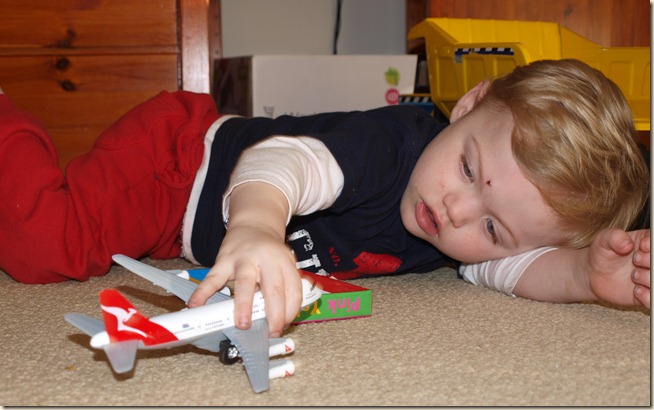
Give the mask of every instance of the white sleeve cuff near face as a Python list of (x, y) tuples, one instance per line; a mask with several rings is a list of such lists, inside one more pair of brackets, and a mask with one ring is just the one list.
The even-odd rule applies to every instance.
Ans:
[(513, 291), (520, 278), (530, 263), (540, 256), (557, 248), (553, 247), (542, 247), (517, 255), (475, 264), (462, 264), (459, 268), (459, 272), (464, 280), (475, 285), (482, 285), (514, 297)]
[(297, 137), (274, 136), (252, 146), (243, 152), (232, 174), (229, 185), (223, 197), (223, 218), (228, 224), (230, 194), (235, 187), (247, 182), (265, 182), (277, 187), (285, 196), (289, 204), (290, 211), (286, 223), (295, 215), (305, 215), (327, 208), (333, 204), (343, 188), (344, 178), (342, 171), (329, 149), (320, 141), (314, 138), (305, 136)]

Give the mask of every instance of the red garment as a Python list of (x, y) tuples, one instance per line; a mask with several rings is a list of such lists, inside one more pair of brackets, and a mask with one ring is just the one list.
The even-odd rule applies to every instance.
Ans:
[(69, 162), (65, 174), (60, 170), (55, 150), (49, 135), (34, 117), (17, 109), (6, 96), (0, 95), (0, 212), (0, 268), (18, 281), (28, 283), (46, 283), (74, 279), (83, 280), (108, 273), (113, 253), (122, 253), (132, 257), (170, 258), (179, 256), (181, 224), (195, 176), (202, 159), (204, 137), (209, 127), (219, 116), (210, 96), (185, 92), (164, 92), (130, 111), (105, 131), (96, 142), (91, 151)]

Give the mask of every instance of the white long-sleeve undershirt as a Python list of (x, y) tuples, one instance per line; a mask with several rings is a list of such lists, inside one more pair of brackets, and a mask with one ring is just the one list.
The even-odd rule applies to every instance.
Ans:
[(464, 280), (475, 285), (481, 285), (504, 293), (514, 297), (514, 289), (527, 267), (537, 258), (546, 253), (557, 248), (554, 247), (542, 247), (516, 255), (504, 258), (487, 261), (475, 264), (462, 264), (458, 270)]
[(229, 185), (223, 197), (223, 219), (228, 222), (229, 198), (234, 188), (246, 182), (265, 182), (277, 187), (285, 196), (288, 202), (290, 211), (286, 223), (288, 223), (293, 215), (304, 215), (328, 208), (335, 202), (343, 187), (344, 181), (342, 170), (329, 150), (321, 141), (310, 137), (295, 137), (273, 136), (245, 150), (239, 160), (232, 174)]

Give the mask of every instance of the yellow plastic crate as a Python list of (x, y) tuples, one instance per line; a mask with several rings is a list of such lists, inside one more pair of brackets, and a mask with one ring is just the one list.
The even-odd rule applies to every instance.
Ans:
[(410, 30), (408, 38), (425, 38), (432, 100), (443, 113), (449, 117), (451, 110), (461, 96), (480, 81), (510, 72), (517, 66), (543, 59), (555, 59), (576, 58), (601, 71), (618, 85), (626, 97), (633, 112), (637, 130), (650, 130), (650, 47), (603, 47), (555, 23), (523, 21), (439, 18), (428, 18)]

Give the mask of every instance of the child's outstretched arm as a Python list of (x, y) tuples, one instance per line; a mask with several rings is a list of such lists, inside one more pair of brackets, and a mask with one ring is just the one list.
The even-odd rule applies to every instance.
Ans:
[(532, 262), (525, 270), (514, 289), (515, 295), (542, 301), (561, 302), (596, 301), (601, 300), (620, 305), (633, 306), (642, 305), (650, 309), (650, 229), (627, 232), (616, 229), (607, 229), (599, 234), (590, 247), (581, 249), (559, 249), (543, 254)]
[(232, 175), (223, 204), (223, 214), (228, 220), (227, 232), (223, 240), (214, 265), (188, 302), (191, 307), (200, 306), (229, 280), (234, 278), (235, 316), (236, 326), (246, 330), (250, 325), (253, 296), (258, 283), (265, 299), (267, 317), (272, 338), (282, 333), (285, 324), (290, 324), (300, 310), (302, 294), (302, 287), (294, 256), (285, 243), (286, 226), (292, 215), (304, 215), (330, 207), (341, 192), (343, 181), (343, 174), (337, 162), (323, 143), (310, 137), (296, 137), (274, 136), (244, 151)]

